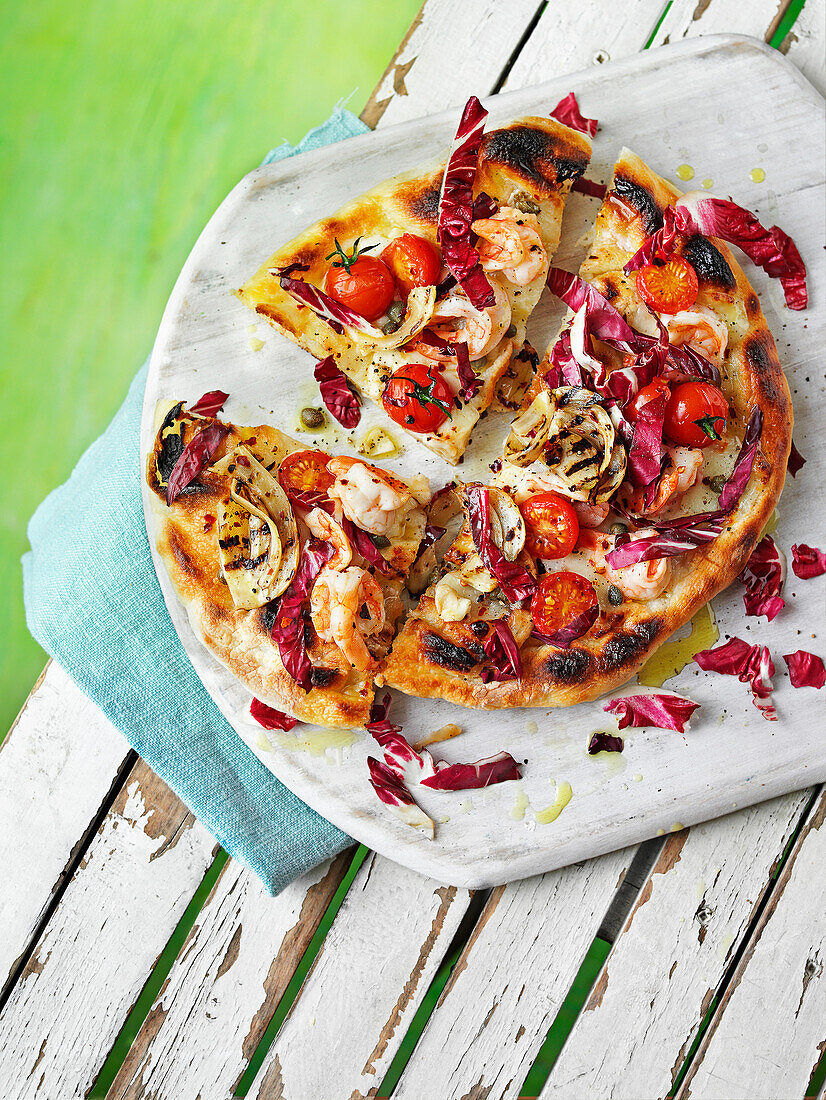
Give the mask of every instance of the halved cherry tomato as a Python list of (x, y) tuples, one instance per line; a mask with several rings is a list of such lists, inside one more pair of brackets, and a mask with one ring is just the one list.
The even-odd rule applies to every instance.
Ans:
[(278, 480), (286, 492), (295, 491), (313, 491), (326, 493), (335, 480), (327, 469), (327, 464), (331, 459), (330, 455), (322, 451), (300, 450), (288, 454), (282, 462), (278, 470)]
[(592, 583), (580, 574), (568, 571), (560, 571), (546, 574), (540, 580), (531, 602), (531, 613), (534, 624), (541, 633), (551, 635), (566, 626), (577, 616), (586, 612), (598, 603), (596, 591)]
[(400, 290), (406, 297), (414, 287), (436, 285), (441, 269), (441, 261), (435, 247), (428, 240), (413, 234), (405, 233), (391, 241), (381, 254), (381, 259), (391, 271)]
[(370, 321), (375, 320), (386, 312), (395, 297), (395, 284), (389, 268), (377, 257), (365, 255), (363, 250), (359, 250), (359, 237), (353, 245), (352, 254), (346, 252), (336, 239), (336, 249), (326, 257), (334, 260), (326, 275), (325, 286), (326, 292), (332, 297)]
[(671, 441), (679, 445), (694, 448), (704, 448), (724, 436), (727, 427), (728, 403), (721, 390), (712, 384), (704, 381), (692, 381), (679, 384), (674, 387), (665, 409), (664, 431)]
[(624, 410), (626, 418), (633, 423), (637, 422), (640, 408), (664, 393), (667, 398), (670, 393), (669, 383), (659, 376), (646, 386), (640, 389)]
[(636, 285), (639, 295), (647, 306), (658, 313), (672, 314), (689, 309), (695, 303), (699, 290), (697, 275), (693, 267), (684, 259), (674, 256), (664, 263), (648, 265), (639, 269), (636, 278)]
[(434, 431), (450, 417), (453, 404), (453, 394), (436, 363), (413, 363), (396, 370), (387, 383), (382, 398), (384, 409), (396, 423), (411, 431), (425, 433)]
[(526, 525), (526, 547), (530, 553), (536, 557), (546, 560), (558, 559), (566, 556), (571, 552), (576, 544), (579, 533), (579, 522), (572, 504), (564, 498), (553, 492), (545, 492), (531, 497), (519, 506)]

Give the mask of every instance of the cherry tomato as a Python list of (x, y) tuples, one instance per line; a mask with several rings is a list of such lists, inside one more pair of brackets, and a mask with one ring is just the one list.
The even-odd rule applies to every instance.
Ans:
[(633, 423), (636, 423), (641, 408), (662, 394), (669, 396), (670, 388), (667, 382), (663, 378), (658, 377), (645, 387), (641, 388), (635, 396), (623, 410), (627, 419)]
[(647, 306), (658, 313), (672, 314), (689, 309), (695, 303), (699, 290), (698, 280), (695, 270), (686, 260), (676, 256), (661, 264), (653, 264), (639, 269), (636, 278), (636, 285), (639, 295)]
[(391, 271), (400, 290), (406, 297), (414, 287), (435, 285), (438, 281), (442, 265), (436, 248), (425, 239), (413, 234), (406, 233), (391, 241), (381, 254), (381, 259)]
[(396, 423), (411, 431), (425, 433), (434, 431), (450, 417), (453, 400), (452, 391), (442, 376), (436, 363), (413, 363), (398, 369), (387, 382), (382, 398), (384, 409)]
[(386, 312), (395, 297), (395, 284), (389, 268), (377, 257), (365, 255), (366, 249), (359, 250), (359, 238), (355, 241), (351, 254), (346, 252), (336, 239), (336, 249), (325, 258), (333, 261), (326, 275), (325, 288), (328, 294), (342, 304), (352, 309), (369, 321), (375, 320)]
[(536, 557), (546, 560), (562, 558), (570, 554), (576, 544), (579, 533), (579, 522), (572, 504), (564, 498), (553, 492), (545, 492), (532, 497), (521, 504), (520, 509), (526, 525), (526, 546), (529, 552)]
[(580, 574), (567, 570), (545, 574), (540, 580), (531, 602), (531, 613), (534, 624), (541, 633), (551, 635), (566, 626), (577, 616), (587, 611), (598, 603), (597, 595), (593, 584)]
[(691, 381), (675, 385), (667, 404), (665, 412), (664, 431), (671, 441), (679, 445), (694, 448), (703, 448), (724, 436), (727, 426), (728, 402), (719, 388), (705, 381)]
[(301, 450), (290, 453), (286, 456), (278, 470), (278, 480), (288, 494), (292, 491), (313, 491), (326, 493), (335, 480), (327, 469), (327, 464), (331, 459), (330, 455), (321, 451)]

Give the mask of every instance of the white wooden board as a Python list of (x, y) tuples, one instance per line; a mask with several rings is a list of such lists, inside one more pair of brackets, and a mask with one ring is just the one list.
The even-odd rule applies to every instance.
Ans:
[[(374, 745), (357, 730), (350, 744), (323, 752), (312, 736), (267, 735), (246, 716), (250, 696), (198, 643), (160, 565), (159, 576), (174, 624), (210, 694), (253, 751), (298, 795), (359, 840), (406, 865), (444, 881), (472, 888), (515, 879), (618, 848), (680, 825), (693, 823), (826, 779), (822, 697), (812, 690), (791, 690), (780, 655), (800, 647), (818, 650), (823, 644), (813, 637), (825, 582), (789, 580), (789, 607), (772, 626), (744, 618), (739, 584), (714, 602), (721, 631), (770, 643), (778, 666), (775, 695), (781, 721), (769, 725), (752, 706), (746, 686), (690, 667), (667, 685), (705, 704), (687, 738), (661, 730), (629, 731), (625, 753), (614, 766), (585, 752), (592, 730), (607, 727), (598, 702), (567, 710), (466, 711), (440, 702), (398, 698), (394, 711), (412, 740), (452, 720), (466, 731), (443, 750), (449, 760), (478, 758), (504, 747), (526, 763), (523, 781), (473, 793), (426, 793), (420, 801), (438, 823), (436, 840), (429, 843), (384, 812), (366, 781), (366, 760)], [(590, 177), (606, 180), (619, 147), (627, 143), (666, 176), (689, 163), (697, 175), (795, 236), (809, 265), (811, 301), (822, 303), (824, 210), (822, 100), (790, 64), (755, 40), (723, 37), (686, 42), (545, 84), (488, 99), (492, 125), (524, 113), (542, 113), (573, 87), (585, 114), (601, 120)], [(268, 252), (314, 220), (381, 179), (444, 153), (456, 124), (454, 111), (371, 134), (254, 171), (235, 188), (205, 229), (182, 272), (166, 310), (153, 354), (144, 412), (142, 452), (150, 446), (154, 403), (165, 396), (193, 400), (216, 386), (231, 392), (225, 415), (239, 423), (272, 422), (295, 433), (298, 408), (316, 399), (311, 360), (268, 327), (247, 311), (230, 293)], [(823, 546), (824, 514), (810, 504), (821, 483), (818, 415), (824, 400), (820, 363), (823, 335), (822, 310), (794, 315), (783, 307), (782, 291), (747, 263), (790, 377), (797, 417), (795, 439), (810, 462), (784, 492), (776, 538), (787, 550), (795, 540)], [(583, 255), (577, 242), (597, 210), (595, 201), (575, 194), (570, 203), (557, 262), (574, 271)], [(476, 433), (461, 476), (481, 476), (501, 445), (507, 421), (491, 415)], [(425, 469), (436, 486), (451, 477), (451, 469), (413, 442), (393, 465), (403, 474)], [(534, 814), (554, 801), (557, 782), (570, 781), (575, 796), (553, 824), (537, 824)], [(561, 313), (545, 301), (530, 335), (542, 346)], [(346, 450), (349, 435), (341, 429), (325, 445)], [(383, 415), (367, 408), (356, 437)], [(750, 173), (759, 167), (766, 175), (758, 184)]]

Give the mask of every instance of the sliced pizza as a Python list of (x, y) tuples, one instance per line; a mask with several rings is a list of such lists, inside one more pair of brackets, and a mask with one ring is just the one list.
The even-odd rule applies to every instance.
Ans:
[(792, 410), (788, 387), (757, 295), (724, 241), (710, 234), (711, 225), (747, 250), (762, 239), (759, 261), (781, 279), (792, 309), (805, 300), (805, 271), (792, 242), (776, 227), (767, 232), (749, 213), (721, 199), (725, 219), (699, 205), (709, 197), (684, 196), (626, 149), (619, 158), (579, 277), (551, 268), (547, 284), (570, 308), (567, 322), (545, 356), (490, 484), (460, 487), (463, 524), (417, 610), (405, 623), (380, 674), (385, 683), (408, 693), (439, 696), (466, 706), (564, 706), (597, 696), (628, 681), (661, 643), (742, 571), (781, 494), (791, 442)]
[(484, 134), (486, 112), (474, 97), (466, 107), (448, 163), (433, 164), (389, 179), (313, 225), (269, 257), (237, 293), (247, 305), (321, 362), (317, 377), (329, 381), (339, 370), (404, 430), (452, 464), (461, 458), (478, 417), (493, 403), (498, 382), (508, 371), (515, 352), (522, 347), (527, 321), (541, 294), (550, 262), (559, 242), (562, 212), (571, 187), (587, 168), (591, 152), (590, 136), (553, 118), (527, 117)]
[(155, 445), (148, 458), (146, 476), (152, 495), (157, 549), (193, 627), (203, 644), (263, 703), (297, 719), (325, 726), (360, 727), (368, 720), (373, 699), (373, 676), (389, 649), (403, 605), (404, 577), (417, 557), (424, 531), (429, 488), (423, 477), (405, 482), (367, 463), (306, 448), (271, 426), (238, 427), (187, 409), (182, 402), (168, 402), (158, 407)]

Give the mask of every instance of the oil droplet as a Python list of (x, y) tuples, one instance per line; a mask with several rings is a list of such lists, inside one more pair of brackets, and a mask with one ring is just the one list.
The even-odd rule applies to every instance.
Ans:
[(535, 720), (530, 720), (526, 722), (525, 728), (526, 732), (530, 735), (534, 735), (538, 733), (539, 726)]
[(758, 183), (763, 182), (766, 177), (765, 171), (761, 168), (753, 168), (750, 173), (750, 177), (753, 182)]
[(661, 836), (665, 834), (665, 830), (662, 828), (658, 828), (657, 832), (656, 833), (657, 836)]
[(249, 345), (252, 350), (256, 352), (261, 350), (264, 346), (264, 341), (256, 337), (254, 337), (249, 339)]
[(530, 803), (528, 797), (521, 786), (517, 788), (515, 801), (510, 814), (511, 818), (515, 820), (524, 820), (526, 810)]
[(769, 518), (761, 534), (761, 538), (765, 535), (773, 535), (777, 529), (779, 521), (779, 513), (778, 509), (775, 509)]
[(588, 754), (590, 759), (601, 760), (606, 764), (607, 775), (612, 776), (621, 773), (628, 766), (625, 758), (621, 752), (615, 752), (602, 750), (594, 754)]
[(536, 822), (540, 824), (546, 824), (555, 821), (570, 801), (572, 797), (572, 789), (570, 783), (566, 781), (557, 784), (557, 792), (555, 800), (552, 804), (545, 809), (536, 812), (535, 817)]
[(693, 167), (687, 164), (680, 164), (676, 170), (676, 174), (681, 180), (686, 181), (693, 179), (695, 175), (695, 171)]
[(710, 648), (720, 637), (711, 605), (706, 603), (691, 620), (691, 632), (686, 638), (668, 641), (647, 661), (640, 671), (638, 678), (640, 684), (649, 687), (660, 687), (667, 680), (676, 675), (690, 662), (694, 655), (702, 649)]
[(702, 185), (703, 189), (710, 190), (713, 186), (713, 179), (707, 178), (702, 181)]
[(257, 326), (255, 323), (247, 324), (247, 329), (248, 333), (255, 333), (257, 330)]
[(640, 782), (644, 779), (642, 774), (637, 774), (633, 776), (633, 781), (636, 782)]
[(674, 822), (670, 827), (669, 831), (673, 833), (681, 831), (685, 828), (685, 825), (679, 822)]
[(449, 815), (444, 815), (438, 819), (438, 824), (445, 824), (449, 823), (450, 819)]
[(355, 743), (358, 737), (354, 730), (312, 727), (302, 728), (294, 734), (290, 733), (271, 732), (269, 740), (276, 747), (298, 752), (305, 752), (314, 757), (323, 757), (329, 749), (342, 749)]

